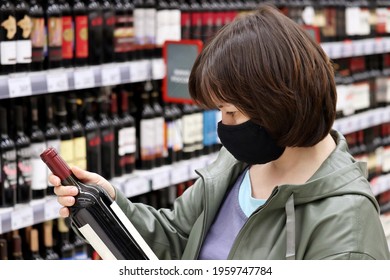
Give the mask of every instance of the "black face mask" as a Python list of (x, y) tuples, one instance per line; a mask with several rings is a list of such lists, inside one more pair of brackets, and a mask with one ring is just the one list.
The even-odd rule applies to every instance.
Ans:
[(266, 131), (260, 126), (249, 120), (248, 121), (238, 125), (225, 125), (220, 121), (218, 124), (218, 135), (222, 143), (229, 152), (238, 160), (250, 164), (263, 164), (277, 159), (281, 156), (285, 149), (284, 147), (279, 147)]

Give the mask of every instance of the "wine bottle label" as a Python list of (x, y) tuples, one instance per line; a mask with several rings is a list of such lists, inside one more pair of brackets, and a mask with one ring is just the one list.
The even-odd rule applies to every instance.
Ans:
[(9, 15), (9, 17), (1, 23), (1, 27), (5, 29), (6, 31), (6, 37), (9, 41), (10, 40), (14, 39), (17, 31), (16, 20), (14, 16)]
[(25, 147), (17, 150), (17, 160), (18, 180), (18, 184), (22, 185), (31, 184), (32, 169), (31, 158), (31, 152), (30, 145), (29, 147)]
[(151, 159), (155, 157), (155, 121), (154, 119), (144, 119), (146, 120), (141, 120), (140, 125), (140, 150), (141, 160), (147, 160)]
[(73, 57), (74, 36), (74, 30), (72, 18), (71, 16), (63, 16), (62, 19), (62, 57), (65, 59), (72, 59)]
[(141, 46), (143, 46), (145, 43), (145, 25), (144, 21), (146, 20), (145, 15), (145, 9), (139, 8), (135, 8), (134, 11), (134, 27), (135, 41), (136, 45)]
[(194, 143), (195, 143), (197, 138), (196, 133), (197, 133), (196, 124), (196, 119), (195, 121), (192, 114), (189, 115), (184, 115), (183, 118), (183, 125), (182, 129), (183, 133), (183, 152), (193, 152), (195, 149)]
[(149, 260), (158, 260), (157, 256), (155, 254), (143, 238), (138, 231), (124, 213), (115, 201), (110, 205), (110, 206), (118, 218), (129, 232), (135, 241), (140, 247), (144, 253), (145, 253)]
[(169, 33), (167, 39), (170, 40), (177, 40), (177, 41), (181, 39), (181, 11), (178, 9), (173, 9), (169, 11), (169, 15), (168, 17), (170, 21), (169, 22), (169, 26), (167, 32)]
[(74, 164), (82, 169), (86, 169), (87, 166), (86, 161), (86, 138), (84, 137), (78, 137), (73, 139), (74, 143)]
[(4, 188), (7, 189), (11, 188), (15, 189), (17, 184), (17, 175), (16, 156), (16, 152), (17, 151), (13, 150), (11, 151), (7, 151), (3, 153), (2, 154), (1, 160), (2, 166), (1, 178), (0, 178)]
[(43, 61), (44, 57), (43, 49), (45, 44), (45, 32), (44, 19), (42, 18), (31, 18), (32, 24), (31, 38), (32, 50), (32, 61), (35, 62), (39, 62)]
[(48, 20), (48, 40), (49, 54), (50, 60), (52, 60), (57, 61), (62, 59), (62, 18), (60, 17), (50, 17)]
[(114, 51), (117, 53), (121, 53), (129, 51), (134, 49), (135, 40), (134, 36), (133, 17), (125, 16), (118, 16), (116, 19), (116, 26), (114, 32)]
[(75, 21), (75, 30), (76, 34), (75, 39), (76, 43), (75, 48), (75, 54), (76, 58), (87, 58), (89, 54), (88, 51), (88, 17), (84, 15), (82, 16), (76, 16)]
[(154, 118), (154, 122), (155, 144), (155, 153), (160, 156), (163, 154), (164, 140), (164, 119), (163, 117)]
[(169, 37), (169, 18), (170, 14), (168, 9), (164, 9), (162, 10), (158, 10), (156, 13), (156, 29), (157, 27), (156, 34), (156, 44), (161, 47), (164, 43)]
[(370, 104), (370, 94), (369, 83), (367, 82), (360, 82), (362, 83), (357, 83), (353, 84), (353, 106), (355, 110), (360, 110), (369, 108)]
[(181, 151), (183, 148), (183, 141), (182, 122), (182, 118), (180, 118), (175, 121), (174, 130), (174, 147), (173, 145), (174, 151)]
[(390, 146), (386, 146), (383, 151), (382, 162), (382, 169), (384, 173), (386, 173), (390, 171)]
[(144, 18), (145, 30), (145, 44), (148, 45), (154, 45), (156, 42), (156, 20), (155, 22), (156, 16), (156, 9), (154, 8), (149, 8), (144, 10), (145, 15), (144, 13), (145, 19)]
[(186, 12), (182, 12), (181, 15), (181, 38), (184, 39), (190, 39), (191, 37), (191, 18), (190, 13)]
[(32, 47), (31, 40), (19, 40), (16, 42), (17, 52), (17, 63), (23, 63), (23, 64), (27, 63), (31, 63), (32, 59)]
[(386, 33), (387, 12), (387, 9), (385, 8), (376, 8), (376, 33), (381, 34)]
[(118, 135), (118, 153), (120, 156), (124, 156), (126, 154), (131, 154), (136, 152), (136, 134), (135, 127), (126, 127), (128, 128), (123, 128), (119, 130)]
[(61, 140), (60, 145), (60, 151), (59, 149), (60, 154), (65, 161), (71, 165), (74, 164), (74, 145), (72, 140), (71, 139), (69, 140)]
[(46, 148), (46, 146), (44, 142), (40, 143), (35, 143), (31, 145), (31, 159), (32, 171), (31, 188), (34, 190), (41, 190), (46, 188), (47, 186), (47, 177), (45, 176), (47, 171), (47, 167), (45, 163), (41, 160), (40, 155)]
[(193, 114), (194, 124), (193, 122), (195, 133), (195, 141), (196, 145), (195, 149), (198, 150), (202, 150), (203, 148), (203, 115), (200, 111), (199, 113)]
[(1, 61), (1, 65), (11, 65), (16, 64), (16, 55), (17, 57), (16, 49), (17, 51), (16, 45), (16, 41), (2, 41), (4, 42), (0, 42), (0, 51)]

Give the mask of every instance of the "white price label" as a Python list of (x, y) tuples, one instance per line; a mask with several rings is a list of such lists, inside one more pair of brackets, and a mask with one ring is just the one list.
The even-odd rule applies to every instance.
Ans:
[(68, 78), (67, 73), (55, 72), (52, 73), (48, 73), (46, 77), (47, 83), (48, 92), (50, 93), (55, 92), (68, 91), (69, 89)]
[(190, 179), (189, 164), (187, 163), (180, 163), (178, 164), (173, 166), (173, 168), (171, 174), (171, 182), (172, 184), (176, 184), (184, 182), (189, 180)]
[(11, 214), (11, 229), (14, 230), (22, 228), (33, 225), (34, 223), (33, 212), (33, 208), (28, 205), (23, 205), (19, 207), (15, 207), (14, 211)]
[(162, 58), (160, 59), (153, 59), (152, 62), (152, 78), (156, 80), (159, 80), (164, 78), (166, 73), (164, 60)]
[(152, 190), (156, 190), (164, 188), (170, 186), (170, 171), (167, 169), (163, 170), (160, 170), (160, 171), (153, 174), (151, 178), (152, 186)]
[(143, 177), (142, 177), (135, 176), (130, 178), (123, 184), (122, 188), (124, 193), (126, 197), (132, 197), (146, 193), (150, 192), (150, 187), (149, 180)]
[(49, 198), (46, 202), (44, 206), (44, 216), (45, 220), (51, 220), (59, 217), (59, 211), (62, 206), (59, 204), (56, 198)]
[(151, 70), (150, 67), (150, 62), (147, 60), (140, 60), (142, 61), (138, 61), (130, 62), (129, 66), (130, 68), (130, 81), (131, 83), (136, 82), (141, 82), (150, 79)]
[(79, 69), (81, 70), (76, 70), (74, 73), (74, 79), (75, 89), (80, 89), (91, 88), (95, 86), (95, 83), (94, 74), (92, 70), (93, 69)]
[(8, 79), (9, 95), (11, 98), (24, 96), (28, 96), (32, 94), (31, 80), (29, 76), (26, 76), (22, 77), (11, 77)]
[(111, 66), (109, 67), (103, 67), (101, 72), (102, 78), (102, 84), (103, 86), (107, 86), (116, 85), (121, 83), (120, 70), (118, 66)]

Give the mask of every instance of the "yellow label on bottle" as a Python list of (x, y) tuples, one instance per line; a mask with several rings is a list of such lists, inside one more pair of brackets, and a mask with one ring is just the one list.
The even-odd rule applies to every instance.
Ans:
[(74, 147), (73, 140), (69, 139), (71, 140), (62, 140), (60, 143), (60, 154), (64, 161), (71, 165), (75, 164), (74, 163)]

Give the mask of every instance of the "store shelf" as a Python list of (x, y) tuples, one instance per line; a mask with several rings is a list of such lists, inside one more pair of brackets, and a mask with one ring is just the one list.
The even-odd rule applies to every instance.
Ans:
[(15, 73), (7, 75), (0, 76), (0, 99), (12, 98), (26, 96), (57, 92), (61, 92), (105, 86), (145, 81), (149, 79), (163, 79), (165, 75), (165, 65), (163, 59), (154, 59), (146, 60), (117, 63), (104, 64), (96, 66), (90, 66), (74, 68), (61, 68), (44, 71)]
[[(173, 185), (193, 179), (198, 177), (194, 170), (204, 167), (215, 160), (217, 154), (211, 154), (196, 158), (175, 163), (172, 165), (159, 167), (151, 170), (143, 171), (138, 170), (131, 174), (112, 179), (111, 183), (121, 190), (129, 198)], [(44, 199), (34, 200), (29, 203), (23, 204), (19, 204), (14, 207), (6, 208), (0, 208), (0, 234), (3, 233), (27, 227), (48, 220), (54, 219), (59, 217), (59, 210), (61, 206), (57, 201), (56, 196), (51, 196)]]
[(390, 52), (390, 37), (378, 37), (374, 38), (355, 40), (349, 40), (334, 42), (330, 42), (320, 43), (323, 49), (331, 59), (335, 59), (351, 57), (379, 54), (386, 53)]

